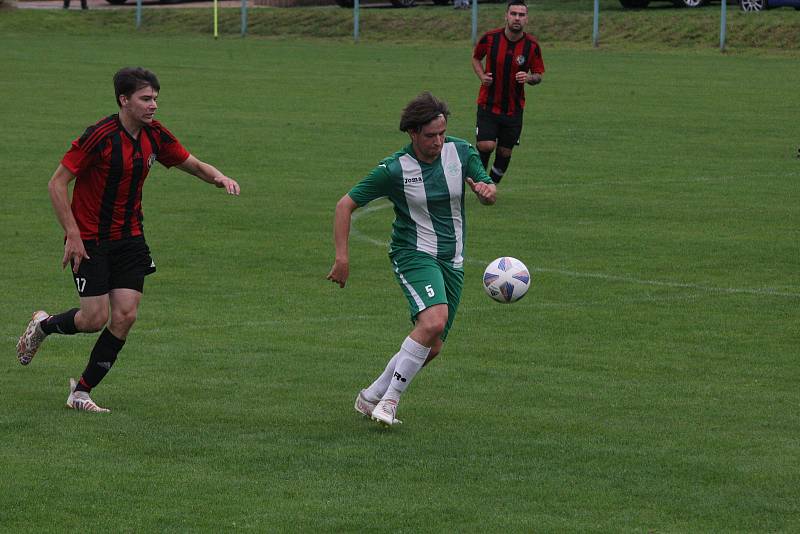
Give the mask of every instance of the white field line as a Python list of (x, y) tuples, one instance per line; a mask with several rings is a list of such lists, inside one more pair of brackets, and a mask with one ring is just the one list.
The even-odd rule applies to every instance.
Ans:
[[(555, 274), (575, 278), (587, 278), (601, 280), (609, 282), (618, 282), (639, 285), (695, 290), (728, 294), (747, 294), (751, 295), (796, 298), (800, 298), (800, 293), (780, 291), (769, 288), (749, 288), (719, 287), (690, 283), (641, 279), (623, 275), (574, 271), (540, 267), (529, 267), (533, 272)], [(391, 202), (383, 201), (356, 211), (353, 215), (351, 229), (351, 235), (359, 240), (388, 249), (388, 241), (375, 239), (358, 230), (355, 223), (360, 219), (374, 212), (392, 207)], [(467, 262), (483, 265), (487, 264), (492, 260), (466, 258)]]

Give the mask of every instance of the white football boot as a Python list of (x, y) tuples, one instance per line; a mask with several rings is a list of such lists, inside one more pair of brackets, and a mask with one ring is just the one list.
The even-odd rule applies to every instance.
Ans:
[(371, 418), (381, 424), (387, 427), (397, 424), (402, 424), (402, 421), (395, 418), (396, 414), (398, 401), (391, 399), (383, 399), (377, 403), (372, 412)]
[(46, 311), (39, 310), (34, 313), (23, 334), (19, 339), (16, 348), (18, 361), (23, 365), (28, 365), (35, 355), (39, 348), (42, 342), (47, 336), (43, 331), (40, 325), (41, 321), (46, 320), (49, 316)]
[(364, 390), (361, 390), (357, 396), (354, 407), (356, 411), (362, 414), (367, 417), (371, 417), (374, 410), (377, 404), (366, 399), (364, 395)]
[(111, 410), (100, 407), (94, 403), (87, 392), (79, 391), (75, 391), (77, 383), (74, 379), (70, 378), (70, 393), (67, 400), (66, 405), (69, 408), (80, 411), (84, 411), (98, 413), (110, 413)]

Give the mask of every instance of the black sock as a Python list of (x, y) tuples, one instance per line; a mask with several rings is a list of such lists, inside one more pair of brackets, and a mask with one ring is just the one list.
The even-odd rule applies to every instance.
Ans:
[(511, 156), (502, 156), (496, 153), (495, 159), (490, 172), (490, 176), (495, 184), (499, 183), (506, 171), (508, 167), (510, 162)]
[(79, 310), (77, 307), (57, 315), (51, 316), (40, 323), (40, 325), (45, 334), (49, 335), (55, 333), (66, 335), (73, 335), (78, 333), (74, 320), (75, 316)]
[(92, 388), (97, 386), (102, 380), (116, 361), (118, 353), (123, 347), (125, 340), (116, 338), (106, 327), (100, 335), (93, 349), (88, 363), (75, 390), (89, 392)]
[(487, 152), (485, 152), (479, 151), (480, 158), (482, 162), (485, 169), (488, 169), (488, 166), (490, 158), (492, 153), (491, 151)]

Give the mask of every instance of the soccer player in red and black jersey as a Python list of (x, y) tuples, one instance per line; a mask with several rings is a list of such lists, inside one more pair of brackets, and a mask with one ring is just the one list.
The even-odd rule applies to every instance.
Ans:
[[(81, 306), (52, 316), (42, 311), (36, 311), (17, 345), (17, 355), (21, 364), (28, 365), (43, 341), (50, 334), (72, 335), (81, 332), (101, 332), (79, 381), (71, 380), (67, 407), (94, 412), (109, 412), (93, 402), (88, 393), (102, 380), (116, 360), (136, 319), (145, 277), (156, 270), (144, 237), (142, 221), (142, 187), (152, 165), (157, 161), (166, 167), (176, 167), (234, 195), (240, 195), (239, 184), (212, 166), (192, 156), (163, 125), (154, 119), (160, 85), (154, 73), (141, 68), (123, 68), (114, 75), (114, 84), (119, 113), (107, 117), (87, 128), (83, 135), (74, 141), (50, 180), (48, 188), (55, 215), (66, 233), (62, 269), (70, 263)], [(70, 204), (68, 185), (74, 179), (75, 183)]]
[(510, 0), (507, 5), (505, 26), (485, 33), (478, 42), (473, 52), (472, 66), (481, 83), (477, 104), (476, 143), (483, 164), (487, 169), (492, 152), (496, 152), (490, 175), (495, 183), (499, 183), (508, 168), (514, 146), (518, 144), (522, 130), (525, 101), (524, 84), (535, 85), (540, 84), (545, 70), (539, 44), (533, 36), (524, 32), (528, 19), (528, 9), (524, 0)]

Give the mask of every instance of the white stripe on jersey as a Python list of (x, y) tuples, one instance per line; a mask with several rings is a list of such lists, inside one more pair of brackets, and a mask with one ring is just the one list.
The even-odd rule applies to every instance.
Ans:
[(410, 216), (416, 227), (416, 240), (417, 250), (425, 252), (435, 257), (437, 256), (437, 246), (438, 242), (427, 205), (427, 198), (422, 177), (422, 171), (418, 162), (412, 157), (406, 154), (398, 159), (402, 169), (404, 181), (404, 193)]
[(422, 300), (419, 295), (415, 290), (412, 285), (410, 285), (402, 273), (399, 272), (399, 268), (396, 262), (393, 260), (394, 269), (403, 285), (407, 290), (414, 300), (419, 312), (423, 311), (426, 307), (425, 303)]
[(463, 267), (463, 216), (461, 202), (463, 194), (463, 188), (462, 167), (455, 144), (451, 142), (444, 144), (441, 156), (441, 162), (450, 195), (450, 208), (454, 228), (456, 243), (456, 247), (454, 253), (453, 261), (454, 267), (459, 268)]

